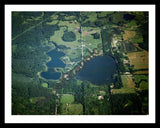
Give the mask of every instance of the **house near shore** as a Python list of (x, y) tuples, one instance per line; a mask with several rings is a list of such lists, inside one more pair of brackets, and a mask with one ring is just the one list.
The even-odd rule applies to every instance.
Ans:
[(98, 100), (103, 100), (104, 98), (104, 96), (98, 96)]
[(110, 88), (113, 88), (114, 86), (114, 84), (110, 85)]
[(129, 60), (124, 59), (123, 62), (124, 64), (128, 64), (129, 62)]

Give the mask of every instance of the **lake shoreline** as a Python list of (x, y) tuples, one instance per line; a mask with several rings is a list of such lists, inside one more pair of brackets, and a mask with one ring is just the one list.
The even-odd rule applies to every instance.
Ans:
[[(47, 80), (57, 80), (62, 76), (62, 72), (58, 72), (57, 69), (55, 72), (54, 68), (63, 68), (67, 65), (61, 60), (61, 57), (65, 55), (63, 52), (57, 50), (56, 46), (55, 48), (50, 50), (47, 52), (46, 53), (49, 57), (49, 59), (45, 65), (46, 65), (46, 68), (47, 70), (41, 72), (40, 74), (41, 78), (43, 78)], [(53, 59), (54, 57), (54, 61)], [(57, 57), (58, 56), (60, 57)], [(53, 65), (54, 64), (56, 65)], [(51, 69), (52, 68), (54, 69)]]

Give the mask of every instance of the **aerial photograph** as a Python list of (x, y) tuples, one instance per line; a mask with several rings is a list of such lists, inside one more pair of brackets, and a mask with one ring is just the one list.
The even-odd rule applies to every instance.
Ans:
[(12, 70), (11, 74), (12, 76), (11, 95), (12, 99), (11, 108), (12, 115), (149, 115), (149, 60), (148, 23), (149, 16), (147, 11), (12, 11), (11, 20), (12, 18), (12, 45)]

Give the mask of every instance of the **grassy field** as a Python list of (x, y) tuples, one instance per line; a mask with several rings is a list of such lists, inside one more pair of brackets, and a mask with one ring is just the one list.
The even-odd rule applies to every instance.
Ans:
[(111, 93), (114, 94), (120, 94), (131, 93), (135, 93), (135, 84), (133, 80), (132, 75), (121, 75), (121, 79), (122, 81), (123, 87), (119, 89), (111, 89)]
[[(102, 43), (101, 35), (99, 39), (94, 39), (93, 35), (92, 34), (98, 33), (100, 36), (100, 30), (97, 26), (97, 28), (89, 27), (83, 27), (82, 30), (82, 39), (84, 40), (83, 44), (86, 46), (83, 48), (87, 50), (93, 51), (92, 50), (95, 48), (97, 48), (97, 45)], [(84, 55), (88, 55), (87, 54), (85, 51), (84, 49), (84, 51)], [(102, 51), (101, 52), (102, 54)]]
[(76, 48), (80, 46), (80, 44), (77, 40), (81, 39), (80, 38), (80, 34), (76, 33), (78, 32), (75, 33), (76, 37), (76, 40), (71, 42), (67, 42), (63, 41), (61, 37), (63, 36), (64, 32), (64, 27), (61, 27), (59, 31), (56, 31), (54, 35), (50, 37), (50, 41), (56, 42), (58, 46), (59, 45), (68, 45), (66, 46), (72, 48), (70, 49)]
[(121, 75), (122, 82), (123, 84), (123, 88), (134, 88), (135, 86), (134, 81), (133, 83), (132, 75)]
[(48, 84), (46, 83), (42, 83), (41, 85), (43, 86), (41, 87), (48, 88)]
[(61, 115), (83, 115), (83, 108), (82, 104), (68, 104), (70, 105), (63, 104), (62, 107), (61, 111)]
[(62, 115), (82, 115), (83, 113), (83, 106), (80, 104), (74, 104), (74, 96), (69, 94), (65, 94), (63, 95), (62, 96), (60, 102), (62, 103), (61, 114)]
[(62, 96), (60, 102), (63, 104), (69, 103), (73, 103), (74, 101), (74, 96), (69, 94), (65, 94), (63, 95)]

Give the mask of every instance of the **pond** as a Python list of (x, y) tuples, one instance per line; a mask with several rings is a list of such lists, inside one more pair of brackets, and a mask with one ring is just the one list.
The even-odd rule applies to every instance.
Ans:
[(61, 77), (61, 73), (59, 72), (57, 72), (53, 69), (57, 67), (60, 68), (58, 67), (63, 68), (67, 65), (65, 64), (64, 64), (62, 60), (59, 59), (66, 54), (62, 53), (64, 52), (57, 51), (57, 49), (54, 49), (47, 53), (47, 55), (49, 55), (51, 57), (51, 61), (50, 61), (46, 64), (48, 68), (49, 69), (45, 72), (42, 72), (41, 75), (43, 78), (48, 79), (52, 79), (56, 80), (60, 78)]
[(49, 61), (46, 65), (49, 67), (54, 67), (52, 68), (57, 67), (62, 67), (63, 68), (67, 65), (63, 63), (64, 62), (59, 59), (66, 54), (62, 53), (64, 52), (57, 51), (57, 49), (53, 49), (53, 50), (47, 53), (47, 55), (48, 55), (52, 58), (51, 61)]
[(46, 79), (52, 79), (56, 80), (60, 78), (61, 74), (60, 72), (55, 72), (54, 69), (48, 69), (48, 71), (40, 73), (42, 74), (40, 75)]
[(127, 21), (131, 20), (135, 18), (135, 15), (128, 14), (124, 14), (123, 19), (127, 20)]
[(114, 80), (112, 76), (114, 75), (112, 74), (115, 74), (117, 69), (116, 64), (113, 58), (110, 56), (104, 55), (106, 56), (98, 56), (94, 58), (86, 64), (86, 66), (78, 73), (76, 77), (77, 77), (77, 79), (90, 81), (92, 83), (98, 85), (107, 84), (105, 83), (110, 83), (114, 82)]

